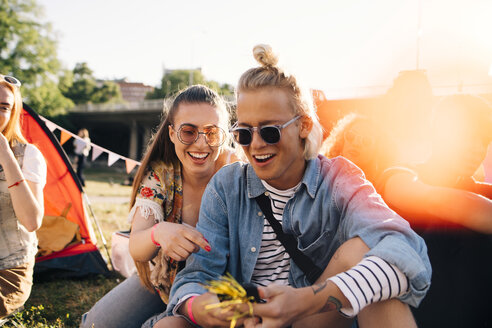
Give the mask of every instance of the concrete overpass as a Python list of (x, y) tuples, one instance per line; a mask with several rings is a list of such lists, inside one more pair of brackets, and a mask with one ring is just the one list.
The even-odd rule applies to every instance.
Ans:
[(143, 152), (153, 132), (155, 132), (160, 122), (162, 116), (164, 105), (169, 100), (161, 99), (127, 103), (121, 103), (91, 104), (79, 105), (70, 110), (69, 117), (73, 124), (80, 128), (83, 127), (88, 128), (91, 134), (90, 137), (93, 142), (111, 150), (133, 159), (140, 160)]

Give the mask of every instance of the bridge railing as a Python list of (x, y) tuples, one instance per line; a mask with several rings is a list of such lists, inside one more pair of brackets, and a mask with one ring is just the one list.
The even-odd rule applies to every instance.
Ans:
[(71, 111), (78, 112), (106, 112), (119, 111), (117, 112), (126, 111), (151, 110), (159, 111), (163, 109), (164, 103), (169, 101), (169, 99), (158, 99), (146, 100), (138, 102), (107, 103), (99, 104), (88, 104), (78, 105), (74, 107)]
[[(108, 103), (98, 104), (88, 104), (78, 105), (72, 108), (71, 111), (76, 112), (113, 112), (136, 111), (142, 110), (153, 111), (159, 111), (163, 110), (165, 104), (168, 109), (171, 104), (172, 98), (166, 98), (164, 99), (157, 99), (145, 100), (137, 102)], [(227, 96), (223, 98), (228, 104), (232, 104), (235, 100), (234, 96)]]

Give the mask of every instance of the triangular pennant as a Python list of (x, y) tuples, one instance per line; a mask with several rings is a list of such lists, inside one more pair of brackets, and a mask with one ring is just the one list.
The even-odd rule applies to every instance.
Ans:
[(114, 164), (120, 157), (119, 155), (111, 152), (108, 152), (108, 166), (110, 166)]
[(57, 125), (51, 122), (52, 121), (45, 120), (45, 123), (49, 130), (52, 132), (57, 128)]
[(130, 159), (126, 159), (125, 162), (126, 166), (126, 170), (127, 174), (129, 174), (137, 164), (137, 162)]
[(92, 159), (90, 160), (94, 161), (96, 158), (100, 156), (103, 151), (100, 147), (96, 146), (93, 146), (92, 149)]
[(61, 129), (60, 144), (62, 145), (72, 137), (70, 134), (62, 130)]

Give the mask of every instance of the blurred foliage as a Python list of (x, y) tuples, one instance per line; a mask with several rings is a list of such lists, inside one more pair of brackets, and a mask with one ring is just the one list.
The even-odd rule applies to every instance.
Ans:
[(61, 76), (59, 82), (59, 87), (64, 96), (72, 100), (76, 104), (98, 103), (115, 102), (123, 101), (122, 100), (121, 92), (119, 87), (115, 82), (109, 81), (97, 81), (87, 63), (83, 62), (81, 63), (77, 63), (72, 71), (65, 70)]
[(0, 73), (17, 77), (23, 83), (22, 90), (24, 100), (41, 114), (50, 116), (62, 113), (73, 105), (72, 101), (63, 96), (58, 87), (58, 75), (61, 68), (61, 64), (57, 57), (57, 41), (50, 24), (41, 22), (42, 12), (41, 7), (37, 5), (36, 0), (0, 0)]
[(202, 84), (207, 86), (216, 91), (222, 95), (232, 95), (234, 91), (232, 86), (228, 84), (224, 84), (220, 85), (218, 82), (211, 80), (206, 80), (200, 69), (190, 70), (183, 69), (179, 70), (166, 70), (161, 80), (161, 86), (154, 89), (154, 91), (147, 94), (147, 99), (157, 99), (166, 98), (172, 96), (182, 89), (192, 84)]
[(73, 70), (63, 69), (57, 54), (57, 40), (50, 24), (42, 21), (43, 15), (42, 7), (37, 4), (36, 0), (0, 0), (0, 74), (16, 76), (22, 83), (21, 91), (24, 101), (41, 115), (51, 117), (63, 114), (75, 104), (113, 102), (121, 101), (121, 93), (118, 85), (110, 81), (97, 81), (86, 63), (78, 63)]

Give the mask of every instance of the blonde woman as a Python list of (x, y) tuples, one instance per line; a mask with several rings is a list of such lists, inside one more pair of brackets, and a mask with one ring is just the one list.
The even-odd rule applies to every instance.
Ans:
[(19, 120), (22, 109), (22, 99), (20, 89), (21, 84), (15, 77), (0, 75), (0, 239), (0, 320), (21, 308), (30, 295), (32, 285), (34, 258), (37, 251), (37, 240), (35, 232), (41, 225), (44, 211), (43, 196), (43, 189), (46, 182), (46, 163), (40, 151), (33, 145), (28, 143), (21, 133)]

